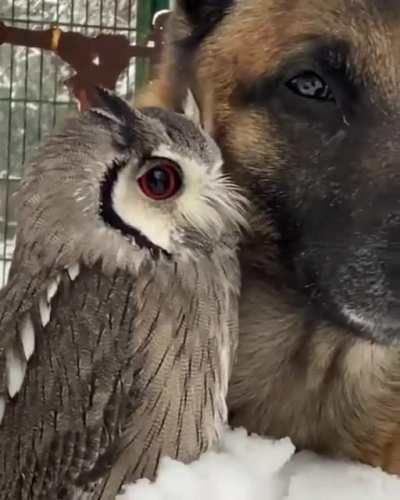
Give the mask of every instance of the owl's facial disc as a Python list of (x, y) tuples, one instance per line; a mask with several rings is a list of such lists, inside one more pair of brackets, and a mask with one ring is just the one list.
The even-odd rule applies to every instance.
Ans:
[(183, 184), (181, 168), (174, 162), (166, 158), (151, 157), (139, 169), (128, 163), (124, 165), (114, 165), (107, 175), (102, 185), (101, 196), (100, 214), (106, 224), (121, 232), (124, 236), (134, 241), (136, 245), (142, 248), (170, 253), (170, 232), (172, 220), (172, 207), (165, 209), (166, 204), (172, 204), (174, 199), (178, 196)]

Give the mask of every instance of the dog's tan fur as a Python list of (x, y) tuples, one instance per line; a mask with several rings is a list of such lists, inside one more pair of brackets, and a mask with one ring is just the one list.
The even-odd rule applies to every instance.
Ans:
[[(231, 383), (230, 398), (231, 420), (234, 425), (244, 425), (248, 430), (276, 437), (290, 436), (298, 447), (362, 461), (384, 467), (387, 471), (400, 473), (400, 349), (361, 339), (345, 328), (324, 320), (309, 321), (303, 299), (286, 284), (285, 272), (278, 261), (272, 226), (255, 197), (253, 220), (254, 235), (243, 245), (243, 284), (241, 318), (241, 337), (238, 359)], [(400, 17), (391, 16), (391, 1), (387, 2), (387, 12), (382, 13), (373, 0), (244, 0), (236, 2), (223, 19), (191, 54), (191, 61), (180, 61), (173, 46), (175, 41), (189, 34), (192, 28), (181, 12), (177, 12), (171, 22), (169, 45), (157, 78), (140, 98), (140, 104), (176, 108), (181, 97), (179, 84), (186, 75), (200, 99), (212, 94), (215, 134), (224, 152), (231, 175), (252, 194), (253, 185), (261, 192), (281, 170), (287, 147), (286, 138), (280, 136), (268, 114), (239, 106), (236, 96), (241, 85), (273, 71), (281, 61), (302, 48), (309, 38), (323, 34), (339, 36), (356, 47), (354, 65), (358, 72), (376, 88), (378, 97), (390, 108), (399, 110), (400, 82)], [(376, 163), (367, 166), (377, 185), (382, 182)]]

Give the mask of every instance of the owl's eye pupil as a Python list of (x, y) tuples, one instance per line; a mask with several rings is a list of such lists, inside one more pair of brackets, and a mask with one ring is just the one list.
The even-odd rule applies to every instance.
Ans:
[(335, 101), (334, 96), (328, 85), (319, 75), (312, 71), (306, 71), (301, 73), (288, 81), (285, 85), (296, 94), (302, 97), (324, 101)]
[(174, 196), (180, 188), (182, 183), (180, 172), (177, 166), (176, 166), (171, 162), (165, 162), (155, 166), (147, 171), (147, 172), (138, 179), (138, 184), (142, 191), (148, 198), (159, 201), (166, 200)]
[(152, 192), (158, 195), (163, 195), (168, 189), (169, 184), (170, 180), (167, 171), (157, 168), (155, 168), (150, 172), (148, 182)]

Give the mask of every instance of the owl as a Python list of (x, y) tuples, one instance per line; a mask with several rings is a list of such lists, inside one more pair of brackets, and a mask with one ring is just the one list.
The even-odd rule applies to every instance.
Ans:
[(240, 276), (237, 254), (241, 232), (245, 224), (246, 203), (238, 189), (223, 175), (221, 152), (208, 134), (192, 118), (197, 116), (193, 99), (187, 101), (190, 117), (154, 108), (134, 109), (114, 94), (98, 89), (98, 105), (89, 111), (72, 118), (39, 149), (34, 160), (27, 167), (17, 196), (18, 216), (16, 243), (8, 284), (0, 291), (0, 499), (85, 499), (114, 498), (122, 484), (144, 477), (153, 479), (161, 456), (168, 456), (186, 463), (195, 459), (218, 439), (227, 416), (225, 398), (238, 335), (238, 304)]

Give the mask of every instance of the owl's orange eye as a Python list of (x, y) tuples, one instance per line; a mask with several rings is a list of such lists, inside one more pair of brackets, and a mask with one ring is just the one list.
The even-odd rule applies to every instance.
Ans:
[(150, 199), (158, 201), (166, 200), (174, 196), (179, 190), (182, 184), (181, 173), (177, 166), (171, 162), (165, 161), (158, 163), (154, 167), (148, 170), (145, 174), (138, 178), (138, 184), (144, 194)]

